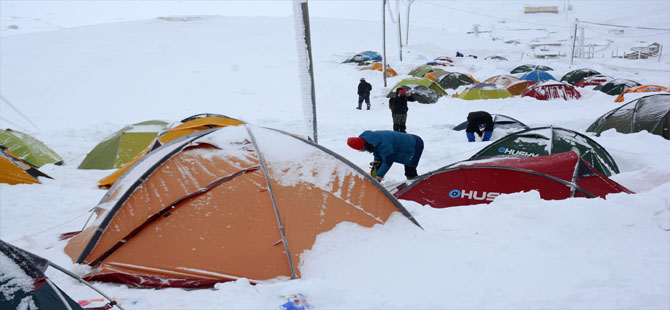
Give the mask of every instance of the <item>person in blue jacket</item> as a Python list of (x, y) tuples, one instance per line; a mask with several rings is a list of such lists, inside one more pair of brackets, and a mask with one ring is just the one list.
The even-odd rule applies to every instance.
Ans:
[(368, 130), (359, 135), (359, 137), (352, 137), (348, 138), (347, 143), (350, 147), (356, 150), (371, 152), (374, 156), (374, 160), (371, 165), (378, 167), (373, 175), (378, 181), (382, 181), (384, 177), (394, 162), (403, 164), (405, 167), (405, 175), (409, 181), (418, 176), (416, 169), (423, 151), (424, 145), (423, 140), (418, 136), (401, 132), (384, 130), (380, 131), (370, 131)]

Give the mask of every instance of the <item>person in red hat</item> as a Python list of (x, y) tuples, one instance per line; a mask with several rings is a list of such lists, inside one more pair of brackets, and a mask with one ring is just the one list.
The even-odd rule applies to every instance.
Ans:
[(365, 101), (367, 105), (367, 110), (370, 110), (371, 105), (370, 104), (370, 94), (372, 87), (370, 83), (366, 82), (364, 78), (361, 78), (358, 87), (358, 105), (356, 109), (361, 110), (362, 102)]
[(392, 113), (393, 125), (393, 131), (406, 132), (406, 124), (408, 108), (407, 103), (409, 101), (416, 101), (412, 95), (407, 93), (405, 89), (399, 86), (396, 91), (394, 96), (389, 99), (389, 107)]
[(424, 145), (423, 141), (419, 136), (395, 131), (381, 130), (383, 131), (365, 131), (358, 137), (351, 137), (347, 139), (348, 146), (356, 150), (373, 153), (374, 160), (371, 164), (373, 168), (371, 175), (381, 182), (393, 163), (402, 163), (405, 167), (405, 175), (409, 181), (418, 176), (416, 169), (423, 151)]

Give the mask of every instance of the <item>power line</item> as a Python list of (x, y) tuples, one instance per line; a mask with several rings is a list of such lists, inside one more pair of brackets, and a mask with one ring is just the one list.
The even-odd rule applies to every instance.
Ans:
[(661, 28), (643, 27), (632, 26), (618, 25), (601, 23), (591, 22), (579, 20), (580, 23), (583, 23), (596, 25), (613, 27), (626, 28), (648, 30), (649, 30), (670, 31), (670, 29)]

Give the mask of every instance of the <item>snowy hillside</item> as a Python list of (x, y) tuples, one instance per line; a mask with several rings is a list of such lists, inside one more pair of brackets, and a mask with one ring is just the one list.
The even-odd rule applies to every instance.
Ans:
[[(291, 1), (101, 2), (65, 1), (61, 2), (1, 1), (0, 6), (0, 93), (10, 104), (0, 101), (0, 127), (27, 131), (64, 157), (65, 166), (46, 165), (39, 169), (54, 178), (35, 185), (0, 185), (0, 239), (49, 259), (83, 277), (92, 268), (74, 264), (63, 251), (66, 242), (57, 239), (60, 233), (79, 230), (104, 193), (95, 183), (112, 170), (77, 170), (77, 166), (97, 143), (125, 125), (153, 119), (174, 122), (198, 113), (219, 113), (257, 125), (309, 136), (304, 120)], [(439, 209), (400, 200), (423, 227), (422, 231), (398, 213), (385, 224), (366, 229), (346, 222), (319, 236), (313, 248), (301, 254), (301, 279), (287, 281), (273, 280), (252, 286), (244, 279), (201, 290), (167, 289), (132, 289), (118, 284), (94, 283), (96, 287), (123, 301), (125, 309), (277, 309), (289, 294), (302, 292), (316, 309), (510, 309), (535, 308), (606, 309), (670, 309), (670, 141), (649, 133), (621, 134), (611, 130), (592, 138), (610, 153), (622, 171), (611, 178), (637, 194), (613, 194), (604, 199), (541, 200), (537, 191), (498, 196), (491, 204)], [(453, 57), (456, 63), (447, 70), (468, 73), (481, 81), (524, 64), (548, 65), (557, 79), (573, 69), (592, 68), (608, 76), (670, 87), (670, 57), (666, 51), (656, 58), (634, 60), (611, 57), (640, 44), (657, 43), (670, 48), (670, 2), (588, 1), (418, 1), (411, 5), (409, 37), (400, 62), (395, 18), (400, 14), (405, 43), (405, 1), (386, 12), (387, 61), (400, 75), (384, 81), (379, 71), (360, 71), (343, 60), (361, 51), (382, 51), (381, 1), (309, 1), (310, 11), (319, 143), (368, 171), (371, 155), (349, 149), (345, 140), (366, 130), (392, 130), (392, 122), (385, 95), (412, 69), (439, 56)], [(532, 127), (552, 125), (582, 132), (602, 114), (623, 104), (591, 87), (580, 89), (582, 99), (541, 101), (529, 97), (468, 101), (448, 96), (433, 104), (410, 103), (406, 130), (423, 138), (426, 146), (417, 170), (420, 175), (472, 156), (489, 142), (468, 143), (463, 132), (450, 129), (465, 120), (468, 112), (481, 110), (511, 116)], [(57, 271), (46, 273), (75, 300), (98, 298), (97, 294)], [(584, 23), (585, 46), (591, 44), (592, 58), (570, 59), (575, 17)], [(356, 110), (356, 87), (361, 76), (372, 84), (372, 110)], [(539, 59), (531, 44), (560, 43), (558, 59)], [(523, 14), (525, 6), (557, 5), (559, 14)], [(402, 165), (395, 164), (386, 176), (385, 185), (404, 180)], [(501, 138), (512, 131), (495, 130), (492, 140)], [(504, 56), (508, 61), (485, 60), (485, 56)], [(455, 58), (456, 51), (477, 57)], [(626, 102), (641, 95), (626, 94)], [(470, 33), (477, 24), (480, 34)]]

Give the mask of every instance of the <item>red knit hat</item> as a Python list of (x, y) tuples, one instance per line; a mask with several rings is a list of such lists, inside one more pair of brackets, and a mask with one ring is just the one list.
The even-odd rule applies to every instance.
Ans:
[(349, 137), (347, 141), (347, 145), (356, 150), (363, 150), (363, 149), (365, 146), (366, 141), (363, 139), (359, 137)]
[(402, 94), (401, 95), (406, 93), (406, 92), (403, 88), (399, 88), (398, 90), (398, 94)]

